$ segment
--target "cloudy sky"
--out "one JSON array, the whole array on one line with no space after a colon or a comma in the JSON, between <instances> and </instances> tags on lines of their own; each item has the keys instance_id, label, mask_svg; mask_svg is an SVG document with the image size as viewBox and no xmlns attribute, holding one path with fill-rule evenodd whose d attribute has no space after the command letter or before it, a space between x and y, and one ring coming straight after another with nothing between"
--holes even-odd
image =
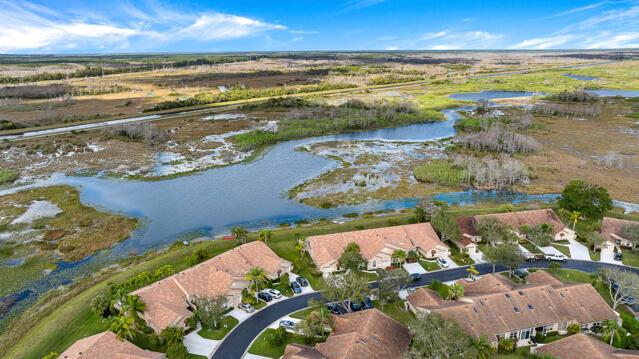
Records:
<instances>
[{"instance_id":1,"label":"cloudy sky","mask_svg":"<svg viewBox=\"0 0 639 359\"><path fill-rule=\"evenodd\" d=\"M68 0L40 1L0 0L0 53L101 53L308 50L393 50L502 49L566 49L639 48L639 0L617 1L522 1L368 0L321 0L253 1L129 0L89 1Z\"/></svg>"}]
</instances>

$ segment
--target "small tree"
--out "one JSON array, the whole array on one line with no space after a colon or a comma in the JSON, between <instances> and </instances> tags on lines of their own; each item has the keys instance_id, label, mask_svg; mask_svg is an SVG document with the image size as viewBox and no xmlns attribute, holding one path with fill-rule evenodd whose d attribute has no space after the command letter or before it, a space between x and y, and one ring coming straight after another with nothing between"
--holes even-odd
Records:
<instances>
[{"instance_id":1,"label":"small tree","mask_svg":"<svg viewBox=\"0 0 639 359\"><path fill-rule=\"evenodd\" d=\"M608 286L610 295L613 302L613 309L614 311L619 304L629 304L633 302L635 298L639 297L639 275L629 271L622 270L618 268L610 267L600 269L599 273L601 278Z\"/></svg>"},{"instance_id":2,"label":"small tree","mask_svg":"<svg viewBox=\"0 0 639 359\"><path fill-rule=\"evenodd\" d=\"M488 359L494 357L494 350L488 341L483 335L478 339L471 338L471 349L472 357L478 359Z\"/></svg>"},{"instance_id":3,"label":"small tree","mask_svg":"<svg viewBox=\"0 0 639 359\"><path fill-rule=\"evenodd\" d=\"M621 231L620 236L628 241L632 244L632 248L635 249L639 244L639 224L627 224L622 227L620 233Z\"/></svg>"},{"instance_id":4,"label":"small tree","mask_svg":"<svg viewBox=\"0 0 639 359\"><path fill-rule=\"evenodd\" d=\"M479 272L474 265L471 264L467 270L466 270L468 274L468 278L472 278L480 274L479 273Z\"/></svg>"},{"instance_id":5,"label":"small tree","mask_svg":"<svg viewBox=\"0 0 639 359\"><path fill-rule=\"evenodd\" d=\"M612 346L615 341L618 343L625 337L626 333L625 329L622 328L616 320L609 319L604 321L601 328L603 336L605 339L609 340L609 345Z\"/></svg>"},{"instance_id":6,"label":"small tree","mask_svg":"<svg viewBox=\"0 0 639 359\"><path fill-rule=\"evenodd\" d=\"M394 271L390 272L385 270L381 270L377 272L379 275L378 286L375 291L377 297L382 310L383 311L386 304L393 302L399 299L399 295L398 292L406 287L410 282L410 277L406 271Z\"/></svg>"},{"instance_id":7,"label":"small tree","mask_svg":"<svg viewBox=\"0 0 639 359\"><path fill-rule=\"evenodd\" d=\"M587 218L601 218L605 212L613 208L612 201L606 189L602 187L588 183L582 180L573 180L565 187L558 201L559 207L571 212L575 211L579 212Z\"/></svg>"},{"instance_id":8,"label":"small tree","mask_svg":"<svg viewBox=\"0 0 639 359\"><path fill-rule=\"evenodd\" d=\"M285 328L281 327L278 327L278 328L271 331L267 337L267 340L274 346L279 346L285 343L287 339L288 335L288 333Z\"/></svg>"},{"instance_id":9,"label":"small tree","mask_svg":"<svg viewBox=\"0 0 639 359\"><path fill-rule=\"evenodd\" d=\"M366 259L362 256L359 245L353 242L352 242L347 245L339 259L339 265L341 269L359 270L361 268L366 266Z\"/></svg>"},{"instance_id":10,"label":"small tree","mask_svg":"<svg viewBox=\"0 0 639 359\"><path fill-rule=\"evenodd\" d=\"M132 339L135 335L136 330L135 329L135 324L134 320L135 319L121 315L112 318L111 321L110 330L115 333L118 339L122 340L125 338Z\"/></svg>"},{"instance_id":11,"label":"small tree","mask_svg":"<svg viewBox=\"0 0 639 359\"><path fill-rule=\"evenodd\" d=\"M367 281L364 277L358 275L351 271L350 273L342 275L335 275L326 279L326 285L327 287L324 293L324 297L329 301L340 301L361 302L372 292Z\"/></svg>"},{"instance_id":12,"label":"small tree","mask_svg":"<svg viewBox=\"0 0 639 359\"><path fill-rule=\"evenodd\" d=\"M567 330L568 334L571 335L577 334L581 332L581 328L580 328L579 324L575 323L571 323L573 324L568 325Z\"/></svg>"},{"instance_id":13,"label":"small tree","mask_svg":"<svg viewBox=\"0 0 639 359\"><path fill-rule=\"evenodd\" d=\"M98 295L91 300L91 310L98 316L103 318L107 318L110 314L110 300L103 295Z\"/></svg>"},{"instance_id":14,"label":"small tree","mask_svg":"<svg viewBox=\"0 0 639 359\"><path fill-rule=\"evenodd\" d=\"M512 272L519 267L519 265L525 260L517 244L513 242L506 242L501 244L500 244L493 248L489 248L485 252L488 261L493 264L493 273L495 269L495 264L500 264L509 268L509 276L512 276Z\"/></svg>"},{"instance_id":15,"label":"small tree","mask_svg":"<svg viewBox=\"0 0 639 359\"><path fill-rule=\"evenodd\" d=\"M295 234L296 239L296 243L295 247L296 249L300 254L300 258L303 258L305 253L306 247L305 248L306 237L303 236L298 233Z\"/></svg>"},{"instance_id":16,"label":"small tree","mask_svg":"<svg viewBox=\"0 0 639 359\"><path fill-rule=\"evenodd\" d=\"M593 249L595 249L602 246L606 241L603 236L599 233L595 231L586 234L583 238L588 245Z\"/></svg>"},{"instance_id":17,"label":"small tree","mask_svg":"<svg viewBox=\"0 0 639 359\"><path fill-rule=\"evenodd\" d=\"M182 328L173 326L171 326L164 329L160 334L159 338L161 343L167 347L167 359L186 359L188 355L186 348L183 343L184 336L184 332Z\"/></svg>"},{"instance_id":18,"label":"small tree","mask_svg":"<svg viewBox=\"0 0 639 359\"><path fill-rule=\"evenodd\" d=\"M569 214L569 219L572 224L572 227L573 231L575 230L576 226L581 217L581 213L578 211L571 211Z\"/></svg>"},{"instance_id":19,"label":"small tree","mask_svg":"<svg viewBox=\"0 0 639 359\"><path fill-rule=\"evenodd\" d=\"M330 313L326 307L321 304L317 309L307 313L304 319L296 324L296 330L302 334L305 338L307 343L311 343L315 341L319 338L320 340L326 338L327 334L330 330L333 323L333 319Z\"/></svg>"},{"instance_id":20,"label":"small tree","mask_svg":"<svg viewBox=\"0 0 639 359\"><path fill-rule=\"evenodd\" d=\"M477 223L477 230L483 241L493 246L498 245L496 244L512 241L514 237L513 232L511 227L494 218L489 217L483 219Z\"/></svg>"},{"instance_id":21,"label":"small tree","mask_svg":"<svg viewBox=\"0 0 639 359\"><path fill-rule=\"evenodd\" d=\"M448 300L457 300L463 297L464 293L464 288L461 284L457 283L455 283L451 285L450 284L449 289Z\"/></svg>"},{"instance_id":22,"label":"small tree","mask_svg":"<svg viewBox=\"0 0 639 359\"><path fill-rule=\"evenodd\" d=\"M212 329L217 329L220 327L222 319L227 309L228 301L226 297L222 295L210 298L197 298L195 301L196 308L195 314L200 322L205 326Z\"/></svg>"},{"instance_id":23,"label":"small tree","mask_svg":"<svg viewBox=\"0 0 639 359\"><path fill-rule=\"evenodd\" d=\"M203 249L196 249L187 260L188 264L191 266L198 264L202 262L208 258L208 256L207 252Z\"/></svg>"},{"instance_id":24,"label":"small tree","mask_svg":"<svg viewBox=\"0 0 639 359\"><path fill-rule=\"evenodd\" d=\"M442 358L464 358L469 351L471 344L471 339L463 330L455 320L447 320L436 313L430 313L428 314L420 314L408 325L412 335L412 343L406 357L410 359L418 359L427 358L431 359Z\"/></svg>"},{"instance_id":25,"label":"small tree","mask_svg":"<svg viewBox=\"0 0 639 359\"><path fill-rule=\"evenodd\" d=\"M240 244L245 244L248 239L248 231L243 227L236 226L231 229L231 233L236 241Z\"/></svg>"},{"instance_id":26,"label":"small tree","mask_svg":"<svg viewBox=\"0 0 639 359\"><path fill-rule=\"evenodd\" d=\"M520 233L524 234L527 238L530 241L541 247L546 246L553 242L554 238L552 231L552 227L546 224L541 224L543 225L528 227L530 226L523 226L520 229Z\"/></svg>"}]
</instances>

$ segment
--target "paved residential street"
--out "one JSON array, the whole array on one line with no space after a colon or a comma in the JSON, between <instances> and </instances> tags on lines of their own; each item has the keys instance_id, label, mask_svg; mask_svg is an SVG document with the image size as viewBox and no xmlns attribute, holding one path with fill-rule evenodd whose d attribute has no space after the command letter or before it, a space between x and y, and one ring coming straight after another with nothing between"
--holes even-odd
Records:
<instances>
[{"instance_id":1,"label":"paved residential street","mask_svg":"<svg viewBox=\"0 0 639 359\"><path fill-rule=\"evenodd\" d=\"M234 328L219 346L213 355L214 359L242 358L253 340L265 329L281 318L291 313L305 308L309 299L321 299L321 292L316 292L293 297L266 307ZM431 272L424 274L419 282L411 284L411 286L419 287L428 285L433 280L438 280L442 282L452 281L467 277L466 267L460 267ZM594 272L598 269L617 265L605 263L569 259L562 267L568 269L574 269L586 272ZM551 263L547 261L540 261L536 262L526 262L519 268L546 268ZM475 265L481 274L492 273L492 265L485 263ZM639 268L623 266L623 268L639 274ZM504 267L497 266L496 271L506 271ZM376 283L370 285L375 288Z\"/></svg>"}]
</instances>

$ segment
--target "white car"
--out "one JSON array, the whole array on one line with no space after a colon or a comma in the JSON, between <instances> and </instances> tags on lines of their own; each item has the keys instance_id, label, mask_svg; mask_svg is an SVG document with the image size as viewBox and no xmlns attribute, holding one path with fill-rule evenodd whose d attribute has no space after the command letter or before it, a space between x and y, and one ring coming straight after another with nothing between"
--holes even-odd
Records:
<instances>
[{"instance_id":1,"label":"white car","mask_svg":"<svg viewBox=\"0 0 639 359\"><path fill-rule=\"evenodd\" d=\"M552 253L550 254L545 254L544 258L547 260L552 261L560 261L565 262L567 261L567 257L565 255L557 253Z\"/></svg>"},{"instance_id":2,"label":"white car","mask_svg":"<svg viewBox=\"0 0 639 359\"><path fill-rule=\"evenodd\" d=\"M449 267L449 263L446 260L446 259L440 257L436 259L437 264L441 267L443 268L447 268Z\"/></svg>"},{"instance_id":3,"label":"white car","mask_svg":"<svg viewBox=\"0 0 639 359\"><path fill-rule=\"evenodd\" d=\"M281 292L275 289L266 289L265 292L266 292L272 296L276 299L278 299L282 297Z\"/></svg>"}]
</instances>

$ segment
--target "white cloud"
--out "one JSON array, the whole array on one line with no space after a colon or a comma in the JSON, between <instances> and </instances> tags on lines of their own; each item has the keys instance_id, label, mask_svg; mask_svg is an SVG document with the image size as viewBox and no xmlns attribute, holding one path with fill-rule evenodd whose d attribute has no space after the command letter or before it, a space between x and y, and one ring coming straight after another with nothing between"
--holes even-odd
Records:
<instances>
[{"instance_id":1,"label":"white cloud","mask_svg":"<svg viewBox=\"0 0 639 359\"><path fill-rule=\"evenodd\" d=\"M289 30L289 33L293 34L302 35L312 35L317 34L320 32L318 31L297 30Z\"/></svg>"},{"instance_id":2,"label":"white cloud","mask_svg":"<svg viewBox=\"0 0 639 359\"><path fill-rule=\"evenodd\" d=\"M605 1L584 6L570 9L565 11L550 15L544 17L539 20L541 20L555 18L559 17L563 17L577 13L581 13L582 12L591 10L610 4L610 2L606 1Z\"/></svg>"},{"instance_id":3,"label":"white cloud","mask_svg":"<svg viewBox=\"0 0 639 359\"><path fill-rule=\"evenodd\" d=\"M406 47L415 48L419 48L435 50L479 49L494 48L503 35L478 30L457 32L448 30L444 30L437 32L426 33L414 40L409 40Z\"/></svg>"},{"instance_id":4,"label":"white cloud","mask_svg":"<svg viewBox=\"0 0 639 359\"><path fill-rule=\"evenodd\" d=\"M588 49L604 49L627 48L639 48L639 32L627 32L614 35L607 33L603 33L596 37L591 39L587 42L586 42L584 47Z\"/></svg>"},{"instance_id":5,"label":"white cloud","mask_svg":"<svg viewBox=\"0 0 639 359\"><path fill-rule=\"evenodd\" d=\"M535 38L522 41L512 46L511 45L511 49L549 49L558 47L565 44L574 39L574 36L570 35L561 35L559 36L547 37L539 38Z\"/></svg>"},{"instance_id":6,"label":"white cloud","mask_svg":"<svg viewBox=\"0 0 639 359\"><path fill-rule=\"evenodd\" d=\"M285 30L286 26L232 14L216 13L206 13L196 14L180 13L152 2L149 8L142 10L129 3L123 3L118 9L118 17L114 21L104 17L87 13L80 17L73 13L61 13L42 6L26 2L12 2L0 0L0 53L27 52L57 52L67 49L91 49L110 50L127 48L131 41L136 41L143 46L150 43L178 41L182 39L189 39L197 41L217 41L246 37L268 31Z\"/></svg>"},{"instance_id":7,"label":"white cloud","mask_svg":"<svg viewBox=\"0 0 639 359\"><path fill-rule=\"evenodd\" d=\"M168 33L169 37L173 35L202 40L219 40L232 39L249 36L261 32L269 30L283 30L287 28L282 25L268 23L253 19L234 15L217 13L215 14L205 14L200 16L193 24L174 33Z\"/></svg>"},{"instance_id":8,"label":"white cloud","mask_svg":"<svg viewBox=\"0 0 639 359\"><path fill-rule=\"evenodd\" d=\"M389 46L385 48L385 50L392 51L399 50L399 47L397 46Z\"/></svg>"}]
</instances>

